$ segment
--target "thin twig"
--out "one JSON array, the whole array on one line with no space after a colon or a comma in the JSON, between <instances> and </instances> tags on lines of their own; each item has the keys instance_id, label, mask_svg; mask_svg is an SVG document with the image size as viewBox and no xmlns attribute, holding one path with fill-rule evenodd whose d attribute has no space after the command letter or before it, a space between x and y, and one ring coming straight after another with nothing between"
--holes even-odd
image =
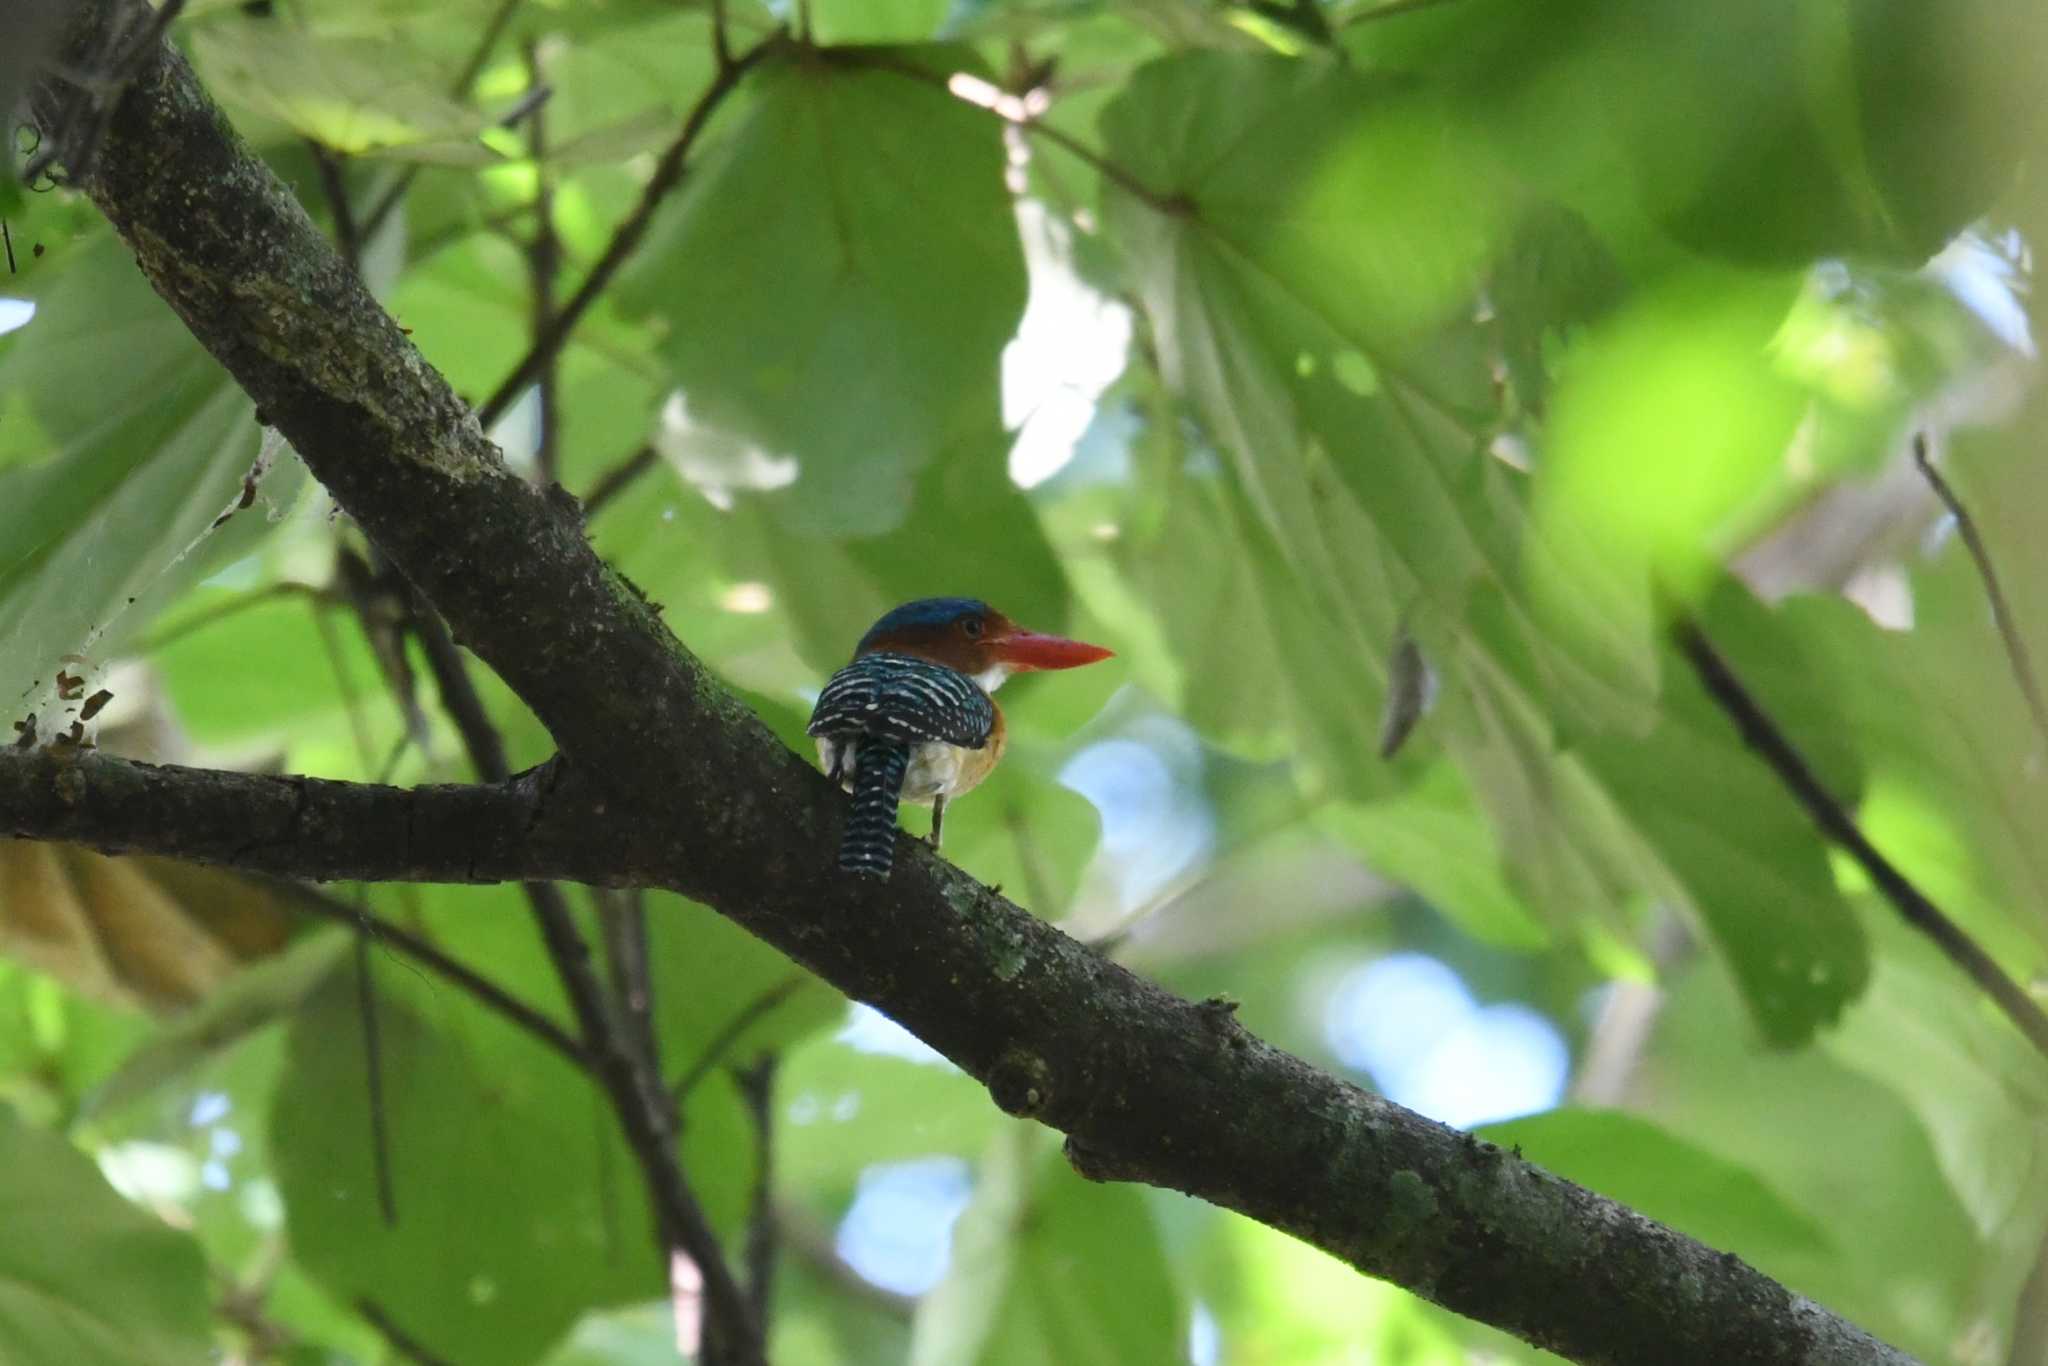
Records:
<instances>
[{"instance_id":1,"label":"thin twig","mask_svg":"<svg viewBox=\"0 0 2048 1366\"><path fill-rule=\"evenodd\" d=\"M644 1070L651 1076L660 1076L660 1053L654 1017L654 990L649 953L643 889L593 889L614 996Z\"/></svg>"},{"instance_id":2,"label":"thin twig","mask_svg":"<svg viewBox=\"0 0 2048 1366\"><path fill-rule=\"evenodd\" d=\"M790 997L806 981L802 975L791 975L762 992L733 1016L705 1046L696 1061L671 1084L669 1092L675 1106L680 1107L697 1084L719 1064L738 1038L751 1026Z\"/></svg>"},{"instance_id":3,"label":"thin twig","mask_svg":"<svg viewBox=\"0 0 2048 1366\"><path fill-rule=\"evenodd\" d=\"M773 1205L774 1084L780 1060L772 1052L736 1071L736 1080L753 1125L755 1167L745 1247L749 1299L757 1322L768 1323L779 1240L779 1231Z\"/></svg>"},{"instance_id":4,"label":"thin twig","mask_svg":"<svg viewBox=\"0 0 2048 1366\"><path fill-rule=\"evenodd\" d=\"M557 883L531 882L522 884L544 944L570 1002L583 1041L586 1070L608 1094L653 1197L664 1248L691 1258L702 1274L705 1297L722 1345L743 1366L763 1361L762 1337L740 1286L677 1161L672 1109L660 1089L659 1074L651 1071L608 1006L586 942ZM469 751L472 765L484 782L503 782L509 774L503 746L476 693L465 664L443 628L435 638L438 616L428 607L416 613L431 670Z\"/></svg>"},{"instance_id":5,"label":"thin twig","mask_svg":"<svg viewBox=\"0 0 2048 1366\"><path fill-rule=\"evenodd\" d=\"M353 939L358 1012L362 1024L373 1161L380 1211L387 1227L396 1227L398 1218L391 1162L382 1063L381 1034L376 1010L368 915L364 912Z\"/></svg>"},{"instance_id":6,"label":"thin twig","mask_svg":"<svg viewBox=\"0 0 2048 1366\"><path fill-rule=\"evenodd\" d=\"M711 0L710 7L713 49L718 68L722 70L731 65L733 61L728 28L727 8L724 0Z\"/></svg>"},{"instance_id":7,"label":"thin twig","mask_svg":"<svg viewBox=\"0 0 2048 1366\"><path fill-rule=\"evenodd\" d=\"M2001 640L2014 678L2032 717L2038 736L2048 741L2048 712L2029 653L1977 524L1931 459L1925 433L1915 435L1913 447L1916 466L1955 521L1958 532L1982 580L1997 633Z\"/></svg>"},{"instance_id":8,"label":"thin twig","mask_svg":"<svg viewBox=\"0 0 2048 1366\"><path fill-rule=\"evenodd\" d=\"M149 655L161 650L195 632L251 607L282 597L305 595L320 609L337 605L337 600L329 591L304 583L285 581L250 591L214 605L182 621L175 622L144 640L136 649L136 654Z\"/></svg>"},{"instance_id":9,"label":"thin twig","mask_svg":"<svg viewBox=\"0 0 2048 1366\"><path fill-rule=\"evenodd\" d=\"M509 762L500 735L491 720L457 646L438 613L429 605L421 602L412 608L411 626L420 641L443 706L455 724L479 777L486 782L502 782L509 774Z\"/></svg>"},{"instance_id":10,"label":"thin twig","mask_svg":"<svg viewBox=\"0 0 2048 1366\"><path fill-rule=\"evenodd\" d=\"M313 886L289 880L263 878L260 882L277 890L305 912L339 924L367 930L383 947L407 957L525 1032L581 1070L589 1067L589 1052L554 1021L414 933L386 919L370 915Z\"/></svg>"},{"instance_id":11,"label":"thin twig","mask_svg":"<svg viewBox=\"0 0 2048 1366\"><path fill-rule=\"evenodd\" d=\"M343 702L359 761L366 771L372 762L372 744L367 722L352 674L347 665L340 638L324 607L316 602L311 608L315 627Z\"/></svg>"},{"instance_id":12,"label":"thin twig","mask_svg":"<svg viewBox=\"0 0 2048 1366\"><path fill-rule=\"evenodd\" d=\"M1347 28L1357 24L1388 19L1411 13L1428 10L1452 3L1457 0L1391 0L1391 2L1352 13L1339 22L1338 28Z\"/></svg>"},{"instance_id":13,"label":"thin twig","mask_svg":"<svg viewBox=\"0 0 2048 1366\"><path fill-rule=\"evenodd\" d=\"M582 499L585 520L591 519L603 508L621 494L635 481L658 463L659 456L652 444L643 444L630 456L603 472Z\"/></svg>"},{"instance_id":14,"label":"thin twig","mask_svg":"<svg viewBox=\"0 0 2048 1366\"><path fill-rule=\"evenodd\" d=\"M688 113L675 140L665 150L633 210L620 222L602 255L570 299L539 334L526 354L477 410L479 424L488 429L564 346L568 337L644 236L656 207L680 181L689 154L718 106L740 83L747 72L783 42L777 30L719 69Z\"/></svg>"},{"instance_id":15,"label":"thin twig","mask_svg":"<svg viewBox=\"0 0 2048 1366\"><path fill-rule=\"evenodd\" d=\"M556 303L556 287L561 265L561 249L553 218L554 194L552 175L547 163L546 121L544 111L536 107L528 125L528 151L537 171L533 230L526 254L533 295L532 306L534 335L542 335L553 320ZM558 473L560 417L558 405L559 357L552 357L536 376L538 412L535 458L538 477L543 486L555 482ZM528 41L523 50L531 89L544 88L536 45Z\"/></svg>"},{"instance_id":16,"label":"thin twig","mask_svg":"<svg viewBox=\"0 0 2048 1366\"><path fill-rule=\"evenodd\" d=\"M356 1300L356 1309L379 1333L394 1353L417 1366L453 1366L446 1359L433 1352L408 1333L374 1300L366 1296Z\"/></svg>"},{"instance_id":17,"label":"thin twig","mask_svg":"<svg viewBox=\"0 0 2048 1366\"><path fill-rule=\"evenodd\" d=\"M502 0L452 84L451 94L457 99L465 98L522 0ZM418 162L406 167L362 219L360 241L371 240L408 191L420 168Z\"/></svg>"},{"instance_id":18,"label":"thin twig","mask_svg":"<svg viewBox=\"0 0 2048 1366\"><path fill-rule=\"evenodd\" d=\"M1697 623L1681 613L1671 625L1673 639L1719 707L1733 720L1746 743L1764 759L1818 827L1856 861L1910 925L1924 933L1977 984L2044 1055L2048 1055L2048 1014L1998 966L1995 960L1876 849L1715 650Z\"/></svg>"},{"instance_id":19,"label":"thin twig","mask_svg":"<svg viewBox=\"0 0 2048 1366\"><path fill-rule=\"evenodd\" d=\"M350 268L360 272L363 237L360 232L350 204L339 156L331 149L310 138L306 143L318 169L323 192L333 218L337 251Z\"/></svg>"},{"instance_id":20,"label":"thin twig","mask_svg":"<svg viewBox=\"0 0 2048 1366\"><path fill-rule=\"evenodd\" d=\"M775 1211L778 1232L790 1248L815 1270L842 1288L891 1318L907 1323L917 1311L918 1299L871 1282L839 1254L830 1229L808 1213L792 1205L780 1205Z\"/></svg>"},{"instance_id":21,"label":"thin twig","mask_svg":"<svg viewBox=\"0 0 2048 1366\"><path fill-rule=\"evenodd\" d=\"M678 1163L666 1100L638 1065L622 1031L611 1018L586 945L556 883L524 883L549 955L555 964L592 1056L593 1074L610 1094L629 1145L639 1162L653 1196L665 1247L690 1257L702 1275L704 1296L721 1344L741 1366L755 1366L764 1361L761 1331L706 1216L686 1183Z\"/></svg>"}]
</instances>

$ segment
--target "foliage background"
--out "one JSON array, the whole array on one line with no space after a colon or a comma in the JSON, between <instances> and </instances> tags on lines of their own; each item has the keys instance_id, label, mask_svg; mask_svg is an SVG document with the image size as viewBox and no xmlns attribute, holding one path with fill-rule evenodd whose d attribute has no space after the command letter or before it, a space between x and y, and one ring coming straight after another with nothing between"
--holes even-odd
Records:
<instances>
[{"instance_id":1,"label":"foliage background","mask_svg":"<svg viewBox=\"0 0 2048 1366\"><path fill-rule=\"evenodd\" d=\"M2048 1360L2043 1061L1826 849L1657 636L1653 592L1680 594L1883 847L2024 982L2044 963L2042 748L1969 562L1904 452L1927 431L1994 550L2025 640L2048 625L2027 262L2040 222L2040 17L1998 4L1570 4L818 3L805 48L774 54L722 105L629 266L492 430L512 462L586 494L622 468L639 472L591 516L595 543L794 744L814 688L885 606L934 592L974 591L1025 621L1113 644L1116 664L1005 690L1013 755L952 824L949 856L1184 994L1229 993L1261 1036L1503 1143L1744 1258L1929 1361ZM28 1361L387 1360L386 1322L452 1362L667 1361L671 1332L623 1150L585 1079L443 983L376 961L398 1227L378 1220L355 961L345 936L226 876L27 844L0 846L0 1145L10 1253L0 1252L0 1339ZM739 1240L765 1177L778 1231L778 1362L1444 1362L1536 1356L1241 1220L1155 1191L1090 1187L961 1076L702 908L649 897L660 1043L673 1072L717 1049L684 1105L684 1163L720 1229ZM111 690L100 743L133 755L413 783L466 777L457 744L385 603L358 592L368 551L147 287L82 200L9 190L17 326L0 343L0 693L47 738L77 716L57 665ZM404 191L360 245L363 274L458 390L482 403L529 347L539 278L558 301L602 251L715 65L707 9L655 0L188 4L172 33L312 211L335 218L323 157L356 209ZM560 1015L559 991L509 889L339 889ZM551 748L515 701L489 695L518 767ZM768 1139L731 1068L776 1059ZM950 91L1009 91L1030 132ZM736 44L794 17L733 4ZM531 245L543 219L560 242L560 279ZM262 457L254 505L216 525ZM498 126L540 81L543 113ZM457 76L503 14L473 82ZM1384 761L1390 717L1416 724Z\"/></svg>"}]
</instances>

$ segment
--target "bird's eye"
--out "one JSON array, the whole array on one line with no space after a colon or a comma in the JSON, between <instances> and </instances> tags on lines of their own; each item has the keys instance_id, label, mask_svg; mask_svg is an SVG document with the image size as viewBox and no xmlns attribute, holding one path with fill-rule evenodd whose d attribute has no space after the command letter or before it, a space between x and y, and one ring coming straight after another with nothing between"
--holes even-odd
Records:
<instances>
[{"instance_id":1,"label":"bird's eye","mask_svg":"<svg viewBox=\"0 0 2048 1366\"><path fill-rule=\"evenodd\" d=\"M984 634L985 626L980 618L970 617L963 620L961 628L964 634L970 639L978 639Z\"/></svg>"}]
</instances>

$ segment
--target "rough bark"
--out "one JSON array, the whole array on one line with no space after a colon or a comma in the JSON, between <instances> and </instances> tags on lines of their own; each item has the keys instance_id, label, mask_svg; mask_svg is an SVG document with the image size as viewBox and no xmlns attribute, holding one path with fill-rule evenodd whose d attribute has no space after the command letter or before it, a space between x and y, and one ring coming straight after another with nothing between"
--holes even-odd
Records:
<instances>
[{"instance_id":1,"label":"rough bark","mask_svg":"<svg viewBox=\"0 0 2048 1366\"><path fill-rule=\"evenodd\" d=\"M565 758L544 810L573 802L581 811L534 828L608 831L580 872L559 840L508 852L483 813L518 822L521 787L415 797L266 778L243 790L216 776L37 757L0 759L0 830L244 864L258 848L267 869L313 876L573 876L670 888L712 906L848 993L885 1011L987 1085L998 1105L1067 1132L1070 1157L1085 1175L1178 1188L1294 1234L1368 1273L1583 1362L1866 1363L1908 1359L1745 1265L1502 1151L1388 1103L1257 1040L1224 1007L1186 1002L1136 977L905 840L887 884L843 877L833 863L843 801L741 705L589 549L574 499L530 486L507 470L460 401L328 246L287 189L239 141L173 50L150 55L108 124L85 189L132 247L143 271L361 527L549 727ZM290 809L315 798L339 820L448 808L457 854L434 856L413 823L407 857L342 865L334 836ZM133 0L94 0L75 51L89 58L92 32ZM52 80L36 96L38 118L53 129L72 90ZM232 802L245 799L256 842L234 845ZM213 814L184 825L186 788Z\"/></svg>"}]
</instances>

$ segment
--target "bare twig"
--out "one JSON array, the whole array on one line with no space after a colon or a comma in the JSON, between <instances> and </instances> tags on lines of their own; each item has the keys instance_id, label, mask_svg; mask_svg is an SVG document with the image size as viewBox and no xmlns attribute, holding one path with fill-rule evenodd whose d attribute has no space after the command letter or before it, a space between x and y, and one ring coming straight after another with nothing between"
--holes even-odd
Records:
<instances>
[{"instance_id":1,"label":"bare twig","mask_svg":"<svg viewBox=\"0 0 2048 1366\"><path fill-rule=\"evenodd\" d=\"M654 1201L664 1246L689 1257L702 1273L706 1300L722 1347L744 1366L762 1361L762 1338L742 1291L705 1216L677 1163L672 1109L660 1089L659 1076L608 1007L585 941L558 884L547 882L522 883L545 947L571 1003L583 1042L587 1071L608 1093L626 1139L637 1157ZM482 705L463 660L430 608L415 614L442 700L456 719L478 776L488 783L502 783L509 775L503 744Z\"/></svg>"},{"instance_id":2,"label":"bare twig","mask_svg":"<svg viewBox=\"0 0 2048 1366\"><path fill-rule=\"evenodd\" d=\"M536 179L533 232L527 248L527 263L533 294L533 330L536 337L547 332L556 308L556 288L561 262L561 248L554 221L554 195L552 173L546 161L547 143L545 111L536 107L528 124L528 151L535 165ZM544 484L553 482L558 474L560 417L558 405L559 374L558 353L541 367L536 377L538 414L535 456L538 477ZM544 88L536 44L528 42L523 49L530 85L534 90Z\"/></svg>"},{"instance_id":3,"label":"bare twig","mask_svg":"<svg viewBox=\"0 0 2048 1366\"><path fill-rule=\"evenodd\" d=\"M753 1124L755 1167L745 1251L749 1299L757 1322L768 1323L779 1237L773 1202L774 1086L779 1061L775 1054L765 1054L750 1065L736 1070L735 1078Z\"/></svg>"},{"instance_id":4,"label":"bare twig","mask_svg":"<svg viewBox=\"0 0 2048 1366\"><path fill-rule=\"evenodd\" d=\"M354 935L354 966L358 1011L362 1023L373 1162L380 1211L387 1227L396 1227L398 1221L383 1081L381 1035L376 1008L368 917L365 911Z\"/></svg>"},{"instance_id":5,"label":"bare twig","mask_svg":"<svg viewBox=\"0 0 2048 1366\"><path fill-rule=\"evenodd\" d=\"M1909 924L1931 938L1946 956L1972 978L2036 1047L2048 1056L2048 1015L1961 927L1927 897L1869 842L1843 806L1830 794L1800 754L1721 658L1696 622L1681 613L1671 627L1673 639L1719 707L1733 720L1746 743L1767 763L1824 834L1845 850L1863 869Z\"/></svg>"},{"instance_id":6,"label":"bare twig","mask_svg":"<svg viewBox=\"0 0 2048 1366\"><path fill-rule=\"evenodd\" d=\"M136 647L136 654L148 655L165 648L191 634L247 609L281 597L306 596L319 610L337 605L337 599L326 590L302 583L287 581L256 589L219 603L184 620L176 622L148 637Z\"/></svg>"},{"instance_id":7,"label":"bare twig","mask_svg":"<svg viewBox=\"0 0 2048 1366\"><path fill-rule=\"evenodd\" d=\"M726 0L711 0L710 7L713 50L718 67L722 70L732 64L733 60L728 27Z\"/></svg>"},{"instance_id":8,"label":"bare twig","mask_svg":"<svg viewBox=\"0 0 2048 1366\"><path fill-rule=\"evenodd\" d=\"M1452 3L1457 0L1390 0L1390 3L1381 4L1351 13L1339 22L1338 28L1346 28L1358 24L1388 19L1415 12L1428 10Z\"/></svg>"},{"instance_id":9,"label":"bare twig","mask_svg":"<svg viewBox=\"0 0 2048 1366\"><path fill-rule=\"evenodd\" d=\"M339 635L322 603L315 601L311 606L315 627L342 700L358 756L366 771L371 761L372 743L353 675L348 666Z\"/></svg>"},{"instance_id":10,"label":"bare twig","mask_svg":"<svg viewBox=\"0 0 2048 1366\"><path fill-rule=\"evenodd\" d=\"M800 975L792 975L767 989L742 1008L704 1047L698 1058L671 1085L668 1092L679 1108L693 1088L719 1064L737 1039L752 1025L786 1000L803 985L805 978Z\"/></svg>"},{"instance_id":11,"label":"bare twig","mask_svg":"<svg viewBox=\"0 0 2048 1366\"><path fill-rule=\"evenodd\" d=\"M604 940L614 996L644 1070L651 1077L660 1076L660 1049L653 1013L654 995L643 890L637 889L594 889L593 895Z\"/></svg>"},{"instance_id":12,"label":"bare twig","mask_svg":"<svg viewBox=\"0 0 2048 1366\"><path fill-rule=\"evenodd\" d=\"M582 501L585 519L593 518L598 512L622 493L635 481L658 463L659 456L652 444L643 444L633 454L601 474Z\"/></svg>"},{"instance_id":13,"label":"bare twig","mask_svg":"<svg viewBox=\"0 0 2048 1366\"><path fill-rule=\"evenodd\" d=\"M688 113L677 136L665 150L633 210L621 221L602 255L570 299L539 333L530 349L477 410L477 419L487 430L565 345L570 334L643 238L657 206L681 179L689 154L717 108L740 83L748 71L782 43L782 34L777 30L719 69Z\"/></svg>"},{"instance_id":14,"label":"bare twig","mask_svg":"<svg viewBox=\"0 0 2048 1366\"><path fill-rule=\"evenodd\" d=\"M360 270L363 241L349 200L339 155L319 142L308 138L306 144L319 172L323 193L333 218L337 251L351 267Z\"/></svg>"},{"instance_id":15,"label":"bare twig","mask_svg":"<svg viewBox=\"0 0 2048 1366\"><path fill-rule=\"evenodd\" d=\"M690 1257L702 1275L704 1294L720 1345L742 1366L755 1366L764 1361L761 1331L705 1214L686 1183L675 1156L674 1134L668 1104L640 1067L624 1033L611 1018L585 943L555 883L525 883L550 958L554 961L592 1056L593 1074L608 1092L653 1196L665 1247Z\"/></svg>"},{"instance_id":16,"label":"bare twig","mask_svg":"<svg viewBox=\"0 0 2048 1366\"><path fill-rule=\"evenodd\" d=\"M908 1322L916 1312L918 1298L894 1291L870 1281L840 1255L834 1243L830 1228L809 1214L793 1206L781 1204L774 1213L780 1238L809 1266L845 1290L892 1318Z\"/></svg>"},{"instance_id":17,"label":"bare twig","mask_svg":"<svg viewBox=\"0 0 2048 1366\"><path fill-rule=\"evenodd\" d=\"M1924 478L1955 520L1957 531L1981 577L1997 633L2001 640L2014 677L2040 738L2048 741L2048 712L2031 658L1977 524L1933 462L1924 433L1915 435L1913 446L1915 463Z\"/></svg>"},{"instance_id":18,"label":"bare twig","mask_svg":"<svg viewBox=\"0 0 2048 1366\"><path fill-rule=\"evenodd\" d=\"M404 927L364 912L316 888L295 881L264 879L265 884L276 888L307 913L366 932L384 947L400 954L472 997L476 1002L521 1029L581 1070L589 1068L589 1052L551 1019Z\"/></svg>"},{"instance_id":19,"label":"bare twig","mask_svg":"<svg viewBox=\"0 0 2048 1366\"><path fill-rule=\"evenodd\" d=\"M356 1300L357 1311L378 1331L395 1355L417 1366L453 1366L448 1360L431 1351L408 1333L374 1300L366 1296Z\"/></svg>"},{"instance_id":20,"label":"bare twig","mask_svg":"<svg viewBox=\"0 0 2048 1366\"><path fill-rule=\"evenodd\" d=\"M486 782L501 782L509 773L509 762L501 739L468 672L459 649L438 614L427 604L413 606L411 625L421 643L430 673L434 677L442 706L454 722L479 776Z\"/></svg>"}]
</instances>

